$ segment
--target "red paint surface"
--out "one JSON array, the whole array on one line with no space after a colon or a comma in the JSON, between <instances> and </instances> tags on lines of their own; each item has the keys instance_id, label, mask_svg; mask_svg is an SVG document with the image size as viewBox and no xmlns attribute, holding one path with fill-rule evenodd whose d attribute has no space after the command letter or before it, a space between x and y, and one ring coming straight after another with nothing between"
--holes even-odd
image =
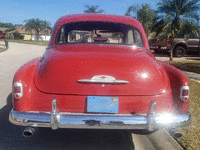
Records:
<instances>
[{"instance_id":1,"label":"red paint surface","mask_svg":"<svg viewBox=\"0 0 200 150\"><path fill-rule=\"evenodd\" d=\"M19 69L14 78L14 82L21 82L23 85L23 91L24 95L20 100L16 100L13 98L14 105L14 109L18 111L40 111L44 112L46 111L51 112L51 103L53 98L56 98L58 102L58 107L60 112L64 112L81 113L86 112L86 108L87 104L86 100L87 98L87 94L83 95L77 94L55 94L45 93L38 90L34 84L34 79L35 73L37 76L37 66L40 62L38 57L37 59L33 60L25 65ZM118 95L119 99L119 114L134 113L147 113L150 101L153 99L157 102L156 112L175 112L187 113L188 109L189 102L182 103L179 98L179 92L180 86L185 85L189 85L186 77L177 69L167 64L158 61L158 67L165 68L166 72L167 72L170 79L169 83L170 85L165 93L160 95L150 96L128 96ZM154 89L154 84L152 84L151 89ZM100 85L96 85L101 89Z\"/></svg>"},{"instance_id":2,"label":"red paint surface","mask_svg":"<svg viewBox=\"0 0 200 150\"><path fill-rule=\"evenodd\" d=\"M96 15L74 15L70 16L66 16L58 20L55 26L49 46L42 58L37 58L29 62L20 68L15 75L13 82L21 82L23 85L23 97L19 100L13 99L14 109L18 111L32 111L51 112L52 107L51 106L53 97L57 99L58 109L61 112L86 113L87 101L87 96L93 95L98 96L115 96L119 98L119 114L142 113L147 113L151 99L156 101L156 112L159 113L164 112L187 113L189 102L184 103L180 101L180 87L184 85L189 85L188 80L182 72L175 68L163 62L156 61L151 52L145 49L125 46L97 45L71 45L55 46L54 38L58 29L61 25L69 22L84 21L109 21L123 23L135 26L137 28L142 32L145 48L148 48L148 43L143 29L140 23L131 17ZM86 84L78 83L77 80L82 79L89 79L97 75L106 75L111 76L118 80L125 80L130 82L127 84L116 85L106 84L103 88L101 84Z\"/></svg>"},{"instance_id":3,"label":"red paint surface","mask_svg":"<svg viewBox=\"0 0 200 150\"><path fill-rule=\"evenodd\" d=\"M36 72L35 79L35 84L37 88L43 92L49 93L60 94L68 94L91 95L102 95L106 96L110 95L159 95L163 93L161 92L168 89L169 83L168 77L162 67L159 67L154 58L150 56L143 50L138 48L134 49L132 47L122 46L114 46L84 45L70 45L68 46L60 46L48 49L45 55L42 63L38 65ZM115 85L107 84L102 89L101 84L86 84L78 83L77 80L82 79L89 79L97 75L108 75L113 77L118 80L125 80L130 82L127 84ZM142 77L145 73L147 77Z\"/></svg>"}]
</instances>

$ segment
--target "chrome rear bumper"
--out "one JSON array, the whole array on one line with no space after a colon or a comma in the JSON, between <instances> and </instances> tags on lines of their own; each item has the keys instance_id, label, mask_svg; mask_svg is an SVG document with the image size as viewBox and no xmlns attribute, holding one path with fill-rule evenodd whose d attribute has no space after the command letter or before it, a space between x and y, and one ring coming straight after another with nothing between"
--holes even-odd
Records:
<instances>
[{"instance_id":1,"label":"chrome rear bumper","mask_svg":"<svg viewBox=\"0 0 200 150\"><path fill-rule=\"evenodd\" d=\"M50 127L54 130L60 128L70 128L93 129L125 129L129 130L134 129L146 129L150 131L153 131L162 127L167 127L172 128L189 125L191 121L191 117L189 113L187 114L155 114L155 108L156 104L153 100L150 105L149 111L147 115L130 115L108 114L82 114L62 113L58 113L57 110L56 100L54 99L52 102L52 112L47 113L31 112L20 112L11 110L9 117L10 122L14 124L22 126L39 127Z\"/></svg>"}]
</instances>

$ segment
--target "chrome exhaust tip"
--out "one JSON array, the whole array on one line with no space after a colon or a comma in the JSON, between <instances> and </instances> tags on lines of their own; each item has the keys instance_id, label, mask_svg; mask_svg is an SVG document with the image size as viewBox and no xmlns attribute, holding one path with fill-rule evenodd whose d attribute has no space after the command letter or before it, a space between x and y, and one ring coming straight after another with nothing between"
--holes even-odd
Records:
<instances>
[{"instance_id":1,"label":"chrome exhaust tip","mask_svg":"<svg viewBox=\"0 0 200 150\"><path fill-rule=\"evenodd\" d=\"M35 129L30 127L28 127L22 132L24 133L22 133L24 137L31 137L35 131Z\"/></svg>"},{"instance_id":2,"label":"chrome exhaust tip","mask_svg":"<svg viewBox=\"0 0 200 150\"><path fill-rule=\"evenodd\" d=\"M176 130L177 129L173 129L169 131L170 135L176 138L178 138L182 137L182 133Z\"/></svg>"}]
</instances>

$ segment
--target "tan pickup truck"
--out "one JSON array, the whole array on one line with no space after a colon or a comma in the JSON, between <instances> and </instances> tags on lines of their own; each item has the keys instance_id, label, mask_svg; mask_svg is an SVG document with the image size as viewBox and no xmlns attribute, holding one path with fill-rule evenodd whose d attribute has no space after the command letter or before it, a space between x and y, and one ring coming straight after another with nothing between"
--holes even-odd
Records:
<instances>
[{"instance_id":1,"label":"tan pickup truck","mask_svg":"<svg viewBox=\"0 0 200 150\"><path fill-rule=\"evenodd\" d=\"M162 53L166 53L170 52L171 46L173 50L173 55L177 57L181 57L185 55L185 53L190 52L195 52L199 53L200 51L200 37L192 34L188 37L190 38L185 39L183 35L182 34L178 34L180 35L176 38L174 40L172 43L165 41L161 39L155 39L157 40L150 39L149 41L149 45L151 50L155 50L153 51L158 54L164 52Z\"/></svg>"}]
</instances>

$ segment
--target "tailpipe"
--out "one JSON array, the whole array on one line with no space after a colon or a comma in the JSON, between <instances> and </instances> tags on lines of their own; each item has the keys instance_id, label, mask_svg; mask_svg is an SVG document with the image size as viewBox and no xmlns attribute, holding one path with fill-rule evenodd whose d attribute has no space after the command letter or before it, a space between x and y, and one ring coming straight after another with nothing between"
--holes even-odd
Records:
<instances>
[{"instance_id":1,"label":"tailpipe","mask_svg":"<svg viewBox=\"0 0 200 150\"><path fill-rule=\"evenodd\" d=\"M173 129L169 131L170 135L176 138L178 138L182 137L182 133L175 129Z\"/></svg>"},{"instance_id":2,"label":"tailpipe","mask_svg":"<svg viewBox=\"0 0 200 150\"><path fill-rule=\"evenodd\" d=\"M24 133L22 133L24 137L31 137L35 131L35 129L30 127L28 127L22 132Z\"/></svg>"}]
</instances>

